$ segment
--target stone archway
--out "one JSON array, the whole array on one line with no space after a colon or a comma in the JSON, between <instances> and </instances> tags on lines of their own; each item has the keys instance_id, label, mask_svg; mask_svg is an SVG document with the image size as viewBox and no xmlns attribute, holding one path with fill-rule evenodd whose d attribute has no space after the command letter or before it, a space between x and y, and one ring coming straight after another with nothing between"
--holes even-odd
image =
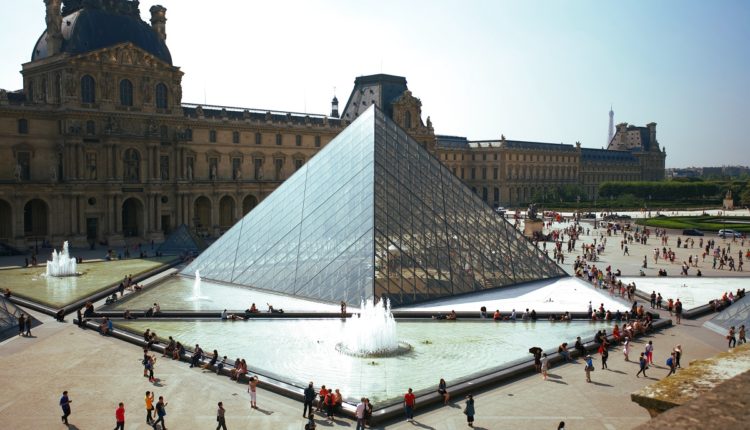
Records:
<instances>
[{"instance_id":1,"label":"stone archway","mask_svg":"<svg viewBox=\"0 0 750 430\"><path fill-rule=\"evenodd\" d=\"M209 231L212 225L211 220L211 202L208 198L204 196L200 196L195 200L194 205L194 217L193 222L195 227L200 230L207 232Z\"/></svg>"},{"instance_id":2,"label":"stone archway","mask_svg":"<svg viewBox=\"0 0 750 430\"><path fill-rule=\"evenodd\" d=\"M49 213L47 203L40 199L31 199L24 207L24 236L46 236L48 232Z\"/></svg>"},{"instance_id":3,"label":"stone archway","mask_svg":"<svg viewBox=\"0 0 750 430\"><path fill-rule=\"evenodd\" d=\"M0 240L8 240L12 238L13 234L13 227L12 210L11 206L8 202L4 200L0 200Z\"/></svg>"},{"instance_id":4,"label":"stone archway","mask_svg":"<svg viewBox=\"0 0 750 430\"><path fill-rule=\"evenodd\" d=\"M250 212L251 211L256 207L258 203L258 199L255 196L251 195L247 195L243 200L243 207L242 205L243 212L243 216Z\"/></svg>"},{"instance_id":5,"label":"stone archway","mask_svg":"<svg viewBox=\"0 0 750 430\"><path fill-rule=\"evenodd\" d=\"M235 202L233 198L229 196L225 196L220 199L219 205L219 225L222 230L226 230L233 225L235 221L234 217L235 207Z\"/></svg>"},{"instance_id":6,"label":"stone archway","mask_svg":"<svg viewBox=\"0 0 750 430\"><path fill-rule=\"evenodd\" d=\"M144 210L142 201L132 197L125 200L122 205L122 231L124 237L139 237L145 234L143 223Z\"/></svg>"}]
</instances>

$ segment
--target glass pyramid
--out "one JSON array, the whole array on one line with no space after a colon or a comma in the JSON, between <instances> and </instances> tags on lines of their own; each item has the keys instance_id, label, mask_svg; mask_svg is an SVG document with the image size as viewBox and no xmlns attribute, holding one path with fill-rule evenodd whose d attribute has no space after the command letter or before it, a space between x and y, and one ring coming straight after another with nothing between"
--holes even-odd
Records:
<instances>
[{"instance_id":1,"label":"glass pyramid","mask_svg":"<svg viewBox=\"0 0 750 430\"><path fill-rule=\"evenodd\" d=\"M172 232L163 243L156 249L164 255L179 255L184 253L193 254L198 254L207 248L206 242L194 232L189 229L185 224L181 224L177 229Z\"/></svg>"},{"instance_id":2,"label":"glass pyramid","mask_svg":"<svg viewBox=\"0 0 750 430\"><path fill-rule=\"evenodd\" d=\"M318 300L356 304L362 299L388 297L394 306L511 285L533 280L564 276L564 271L475 195L445 167L377 108L372 106L313 158L181 272L190 277L199 269L202 278L274 291Z\"/></svg>"},{"instance_id":3,"label":"glass pyramid","mask_svg":"<svg viewBox=\"0 0 750 430\"><path fill-rule=\"evenodd\" d=\"M730 327L734 326L737 332L739 331L739 327L743 325L750 326L750 300L744 299L736 302L720 312L710 320L704 323L704 327L708 328L722 335L726 335Z\"/></svg>"}]
</instances>

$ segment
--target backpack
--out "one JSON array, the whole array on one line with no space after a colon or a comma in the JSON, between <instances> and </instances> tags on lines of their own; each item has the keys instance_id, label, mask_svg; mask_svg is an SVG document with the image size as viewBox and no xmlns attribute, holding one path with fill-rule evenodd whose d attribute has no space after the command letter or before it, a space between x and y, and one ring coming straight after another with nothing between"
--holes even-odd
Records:
<instances>
[{"instance_id":1,"label":"backpack","mask_svg":"<svg viewBox=\"0 0 750 430\"><path fill-rule=\"evenodd\" d=\"M672 367L673 361L672 357L669 357L666 361L666 365L670 367Z\"/></svg>"}]
</instances>

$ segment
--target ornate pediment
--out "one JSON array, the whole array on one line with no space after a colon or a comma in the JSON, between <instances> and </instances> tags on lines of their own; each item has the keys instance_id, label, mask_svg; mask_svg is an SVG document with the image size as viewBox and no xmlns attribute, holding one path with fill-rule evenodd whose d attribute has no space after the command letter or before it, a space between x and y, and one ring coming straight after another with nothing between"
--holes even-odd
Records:
<instances>
[{"instance_id":1,"label":"ornate pediment","mask_svg":"<svg viewBox=\"0 0 750 430\"><path fill-rule=\"evenodd\" d=\"M206 159L207 163L211 158L216 158L220 160L221 158L221 153L216 150L212 149L207 151L206 152Z\"/></svg>"},{"instance_id":2,"label":"ornate pediment","mask_svg":"<svg viewBox=\"0 0 750 430\"><path fill-rule=\"evenodd\" d=\"M145 68L151 68L162 67L175 68L147 51L140 48L130 42L126 42L117 45L85 53L80 55L74 59L78 62L90 62L105 65L114 65L137 66Z\"/></svg>"}]
</instances>

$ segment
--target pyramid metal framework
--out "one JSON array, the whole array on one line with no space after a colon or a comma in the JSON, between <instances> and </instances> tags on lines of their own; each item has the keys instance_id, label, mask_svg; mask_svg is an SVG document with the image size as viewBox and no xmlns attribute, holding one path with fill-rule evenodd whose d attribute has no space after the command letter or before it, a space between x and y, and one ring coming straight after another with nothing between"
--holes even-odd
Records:
<instances>
[{"instance_id":1,"label":"pyramid metal framework","mask_svg":"<svg viewBox=\"0 0 750 430\"><path fill-rule=\"evenodd\" d=\"M179 255L185 253L198 254L207 248L206 242L194 232L189 229L185 224L182 224L174 230L158 248L159 252L165 255Z\"/></svg>"},{"instance_id":2,"label":"pyramid metal framework","mask_svg":"<svg viewBox=\"0 0 750 430\"><path fill-rule=\"evenodd\" d=\"M542 279L566 276L565 272L480 199L444 166L373 105L337 137L181 272L190 277L198 270L204 279L259 288L296 296L334 302L358 303L362 299L387 297L396 306Z\"/></svg>"},{"instance_id":3,"label":"pyramid metal framework","mask_svg":"<svg viewBox=\"0 0 750 430\"><path fill-rule=\"evenodd\" d=\"M7 330L17 327L18 319L23 313L19 308L9 301L2 297L0 297L0 334Z\"/></svg>"}]
</instances>

